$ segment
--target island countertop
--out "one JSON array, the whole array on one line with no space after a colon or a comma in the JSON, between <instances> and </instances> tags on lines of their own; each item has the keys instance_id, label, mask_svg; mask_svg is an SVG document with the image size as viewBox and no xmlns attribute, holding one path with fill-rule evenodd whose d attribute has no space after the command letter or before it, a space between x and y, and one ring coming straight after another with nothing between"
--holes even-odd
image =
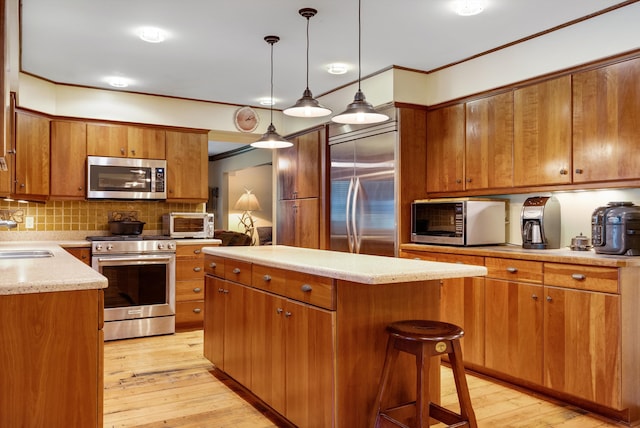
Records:
<instances>
[{"instance_id":1,"label":"island countertop","mask_svg":"<svg viewBox=\"0 0 640 428\"><path fill-rule=\"evenodd\" d=\"M223 257L285 269L318 275L331 278L366 284L381 284L431 280L477 276L483 276L487 274L487 269L482 266L434 262L390 257L356 254L333 251L302 248L279 245L251 246L203 247L203 253Z\"/></svg>"}]
</instances>

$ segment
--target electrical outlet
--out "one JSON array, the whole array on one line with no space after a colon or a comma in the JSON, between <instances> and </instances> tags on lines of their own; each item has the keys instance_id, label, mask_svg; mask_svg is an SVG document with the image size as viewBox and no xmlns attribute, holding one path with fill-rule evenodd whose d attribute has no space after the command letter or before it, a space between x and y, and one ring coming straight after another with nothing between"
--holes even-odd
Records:
<instances>
[{"instance_id":1,"label":"electrical outlet","mask_svg":"<svg viewBox=\"0 0 640 428\"><path fill-rule=\"evenodd\" d=\"M34 217L33 217L27 216L29 217L25 217L25 228L28 229L33 229L34 227Z\"/></svg>"}]
</instances>

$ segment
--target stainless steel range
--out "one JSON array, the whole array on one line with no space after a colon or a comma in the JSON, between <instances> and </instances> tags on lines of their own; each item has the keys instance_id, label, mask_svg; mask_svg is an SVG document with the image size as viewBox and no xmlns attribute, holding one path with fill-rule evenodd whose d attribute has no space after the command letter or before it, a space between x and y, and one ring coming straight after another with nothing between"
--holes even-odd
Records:
<instances>
[{"instance_id":1,"label":"stainless steel range","mask_svg":"<svg viewBox=\"0 0 640 428\"><path fill-rule=\"evenodd\" d=\"M175 333L175 259L176 245L175 241L163 236L119 235L87 237L92 243L92 267L106 277L109 283L104 293L104 339L110 340Z\"/></svg>"}]
</instances>

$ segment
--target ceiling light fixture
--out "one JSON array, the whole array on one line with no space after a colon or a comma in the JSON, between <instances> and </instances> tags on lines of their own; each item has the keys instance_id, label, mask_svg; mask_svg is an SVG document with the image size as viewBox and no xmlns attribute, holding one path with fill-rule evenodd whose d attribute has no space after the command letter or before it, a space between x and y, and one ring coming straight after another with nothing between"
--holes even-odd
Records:
<instances>
[{"instance_id":1,"label":"ceiling light fixture","mask_svg":"<svg viewBox=\"0 0 640 428\"><path fill-rule=\"evenodd\" d=\"M285 115L297 117L321 117L331 114L331 110L323 106L314 98L309 88L309 19L317 14L317 10L312 8L304 8L299 10L299 14L307 20L306 55L306 89L304 90L302 98L298 99L296 103L283 111Z\"/></svg>"},{"instance_id":2,"label":"ceiling light fixture","mask_svg":"<svg viewBox=\"0 0 640 428\"><path fill-rule=\"evenodd\" d=\"M152 27L143 27L138 30L138 35L140 39L146 42L151 43L159 43L163 42L166 38L166 32L160 28Z\"/></svg>"},{"instance_id":3,"label":"ceiling light fixture","mask_svg":"<svg viewBox=\"0 0 640 428\"><path fill-rule=\"evenodd\" d=\"M265 106L271 106L275 104L275 101L270 98L266 98L266 97L259 100L259 104Z\"/></svg>"},{"instance_id":4,"label":"ceiling light fixture","mask_svg":"<svg viewBox=\"0 0 640 428\"><path fill-rule=\"evenodd\" d=\"M354 97L354 101L348 105L346 110L338 115L334 116L331 121L346 124L366 124L382 122L390 119L387 115L376 112L372 105L367 102L364 94L361 89L361 4L361 0L358 0L358 89Z\"/></svg>"},{"instance_id":5,"label":"ceiling light fixture","mask_svg":"<svg viewBox=\"0 0 640 428\"><path fill-rule=\"evenodd\" d=\"M470 16L475 15L481 13L484 9L484 0L457 0L452 3L454 10L459 16Z\"/></svg>"},{"instance_id":6,"label":"ceiling light fixture","mask_svg":"<svg viewBox=\"0 0 640 428\"><path fill-rule=\"evenodd\" d=\"M348 71L348 67L346 64L340 63L332 63L327 66L327 71L331 74L339 75L344 74Z\"/></svg>"},{"instance_id":7,"label":"ceiling light fixture","mask_svg":"<svg viewBox=\"0 0 640 428\"><path fill-rule=\"evenodd\" d=\"M266 133L257 141L251 144L252 147L261 148L274 149L290 147L294 144L285 139L278 134L273 124L273 103L270 108L270 123ZM264 40L271 46L271 89L270 99L273 100L273 45L281 39L277 36L272 35L268 36L264 36Z\"/></svg>"},{"instance_id":8,"label":"ceiling light fixture","mask_svg":"<svg viewBox=\"0 0 640 428\"><path fill-rule=\"evenodd\" d=\"M110 86L117 88L124 88L129 86L129 82L128 79L121 77L111 77L107 79L107 80Z\"/></svg>"}]
</instances>

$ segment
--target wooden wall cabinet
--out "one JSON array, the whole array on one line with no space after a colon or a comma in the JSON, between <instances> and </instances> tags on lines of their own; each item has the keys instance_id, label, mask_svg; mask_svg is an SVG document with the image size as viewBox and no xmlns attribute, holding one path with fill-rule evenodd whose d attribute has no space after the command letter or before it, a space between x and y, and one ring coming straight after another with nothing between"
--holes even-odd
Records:
<instances>
[{"instance_id":1,"label":"wooden wall cabinet","mask_svg":"<svg viewBox=\"0 0 640 428\"><path fill-rule=\"evenodd\" d=\"M308 248L319 248L320 238L320 198L306 198L308 199L284 200L279 201L277 222L278 244L285 245Z\"/></svg>"},{"instance_id":2,"label":"wooden wall cabinet","mask_svg":"<svg viewBox=\"0 0 640 428\"><path fill-rule=\"evenodd\" d=\"M464 190L465 179L464 170L465 135L465 111L463 103L430 111L427 114L427 192L454 192Z\"/></svg>"},{"instance_id":3,"label":"wooden wall cabinet","mask_svg":"<svg viewBox=\"0 0 640 428\"><path fill-rule=\"evenodd\" d=\"M182 331L203 328L204 312L204 255L201 250L205 245L200 244L196 245L181 245L179 244L176 249L176 331Z\"/></svg>"},{"instance_id":4,"label":"wooden wall cabinet","mask_svg":"<svg viewBox=\"0 0 640 428\"><path fill-rule=\"evenodd\" d=\"M602 181L638 179L640 175L640 163L633 154L638 149L638 138L640 128L640 57L593 70L575 73L573 79L573 182L580 183Z\"/></svg>"},{"instance_id":5,"label":"wooden wall cabinet","mask_svg":"<svg viewBox=\"0 0 640 428\"><path fill-rule=\"evenodd\" d=\"M166 131L167 187L167 201L192 201L201 202L208 200L208 142L206 133L202 133L175 131Z\"/></svg>"},{"instance_id":6,"label":"wooden wall cabinet","mask_svg":"<svg viewBox=\"0 0 640 428\"><path fill-rule=\"evenodd\" d=\"M50 192L50 120L46 117L23 111L15 111L15 194L18 198L23 197L43 200L47 199Z\"/></svg>"},{"instance_id":7,"label":"wooden wall cabinet","mask_svg":"<svg viewBox=\"0 0 640 428\"><path fill-rule=\"evenodd\" d=\"M86 132L86 123L77 121L51 120L50 146L51 152L51 184L50 199L86 199L86 159L87 155Z\"/></svg>"},{"instance_id":8,"label":"wooden wall cabinet","mask_svg":"<svg viewBox=\"0 0 640 428\"><path fill-rule=\"evenodd\" d=\"M160 159L165 159L165 131L161 129L111 124L107 124L87 123L87 154L93 156L122 157Z\"/></svg>"}]
</instances>

